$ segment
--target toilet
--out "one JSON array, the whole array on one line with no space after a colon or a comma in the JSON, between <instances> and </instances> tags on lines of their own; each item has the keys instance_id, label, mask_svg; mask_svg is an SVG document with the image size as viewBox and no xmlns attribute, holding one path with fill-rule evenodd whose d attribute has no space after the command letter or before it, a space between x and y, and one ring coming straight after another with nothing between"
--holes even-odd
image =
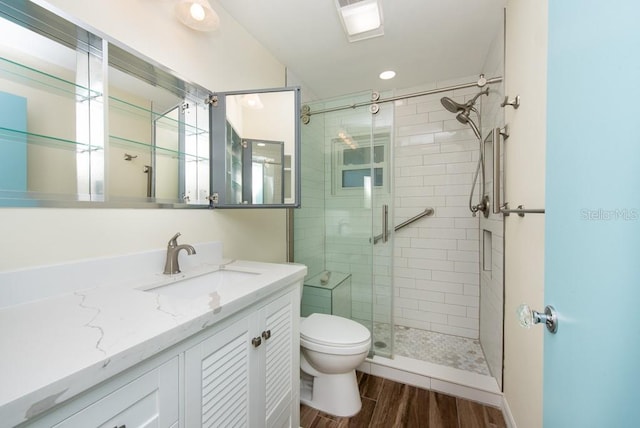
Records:
<instances>
[{"instance_id":1,"label":"toilet","mask_svg":"<svg viewBox=\"0 0 640 428\"><path fill-rule=\"evenodd\" d=\"M301 318L300 328L301 402L311 407L332 415L342 417L349 417L359 413L361 406L361 402L355 370L365 359L370 349L371 337L369 330L361 324L349 319L333 315L315 313L305 318Z\"/></svg>"}]
</instances>

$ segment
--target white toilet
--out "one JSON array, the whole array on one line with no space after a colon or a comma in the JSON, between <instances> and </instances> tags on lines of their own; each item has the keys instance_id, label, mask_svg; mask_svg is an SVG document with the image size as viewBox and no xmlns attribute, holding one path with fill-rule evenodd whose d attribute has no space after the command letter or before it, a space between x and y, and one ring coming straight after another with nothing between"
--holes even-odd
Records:
<instances>
[{"instance_id":1,"label":"white toilet","mask_svg":"<svg viewBox=\"0 0 640 428\"><path fill-rule=\"evenodd\" d=\"M314 313L306 318L302 318L300 324L301 368L302 372L300 401L304 404L332 415L343 417L349 417L359 413L361 406L361 402L355 370L365 359L370 349L371 337L369 330L361 324L349 319L332 315Z\"/></svg>"}]
</instances>

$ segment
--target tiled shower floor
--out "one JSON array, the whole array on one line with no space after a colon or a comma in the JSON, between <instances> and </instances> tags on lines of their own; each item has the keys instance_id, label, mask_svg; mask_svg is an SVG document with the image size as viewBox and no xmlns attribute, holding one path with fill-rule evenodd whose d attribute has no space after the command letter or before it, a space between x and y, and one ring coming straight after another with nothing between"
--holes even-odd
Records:
<instances>
[{"instance_id":1,"label":"tiled shower floor","mask_svg":"<svg viewBox=\"0 0 640 428\"><path fill-rule=\"evenodd\" d=\"M449 335L403 326L395 326L394 330L395 340L393 354L446 366L485 375L490 375L479 340ZM374 338L376 350L382 354L389 353L388 344L380 343L380 338L389 338L389 324L376 323L374 327Z\"/></svg>"}]
</instances>

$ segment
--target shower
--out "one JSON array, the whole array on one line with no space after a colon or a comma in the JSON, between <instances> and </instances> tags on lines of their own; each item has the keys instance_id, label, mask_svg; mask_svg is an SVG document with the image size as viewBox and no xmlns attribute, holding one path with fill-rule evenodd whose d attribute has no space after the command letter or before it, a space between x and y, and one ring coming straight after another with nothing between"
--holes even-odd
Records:
<instances>
[{"instance_id":1,"label":"shower","mask_svg":"<svg viewBox=\"0 0 640 428\"><path fill-rule=\"evenodd\" d=\"M486 88L478 93L470 100L462 105L448 97L441 98L441 102L444 108L450 112L456 114L456 118L460 123L469 125L473 131L479 142L480 146L479 157L469 197L469 208L475 218L478 211L482 211L485 217L488 217L489 211L488 204L489 206L488 196L485 196L485 191L484 187L485 179L485 172L484 157L482 147L482 138L479 126L481 127L481 120L480 115L475 106L477 99L482 95L488 95L490 88ZM480 173L480 189L481 201L477 204L473 205L473 194ZM478 125L471 119L470 114L472 111L477 115Z\"/></svg>"}]
</instances>

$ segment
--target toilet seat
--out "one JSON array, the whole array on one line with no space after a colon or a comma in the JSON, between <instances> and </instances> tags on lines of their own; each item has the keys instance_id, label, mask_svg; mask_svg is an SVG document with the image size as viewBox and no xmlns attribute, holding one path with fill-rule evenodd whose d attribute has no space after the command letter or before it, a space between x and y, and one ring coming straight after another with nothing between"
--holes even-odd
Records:
<instances>
[{"instance_id":1,"label":"toilet seat","mask_svg":"<svg viewBox=\"0 0 640 428\"><path fill-rule=\"evenodd\" d=\"M346 318L325 314L314 313L302 321L300 325L300 342L302 347L314 351L338 355L347 355L356 354L369 351L371 334L368 329L362 325L352 320Z\"/></svg>"}]
</instances>

